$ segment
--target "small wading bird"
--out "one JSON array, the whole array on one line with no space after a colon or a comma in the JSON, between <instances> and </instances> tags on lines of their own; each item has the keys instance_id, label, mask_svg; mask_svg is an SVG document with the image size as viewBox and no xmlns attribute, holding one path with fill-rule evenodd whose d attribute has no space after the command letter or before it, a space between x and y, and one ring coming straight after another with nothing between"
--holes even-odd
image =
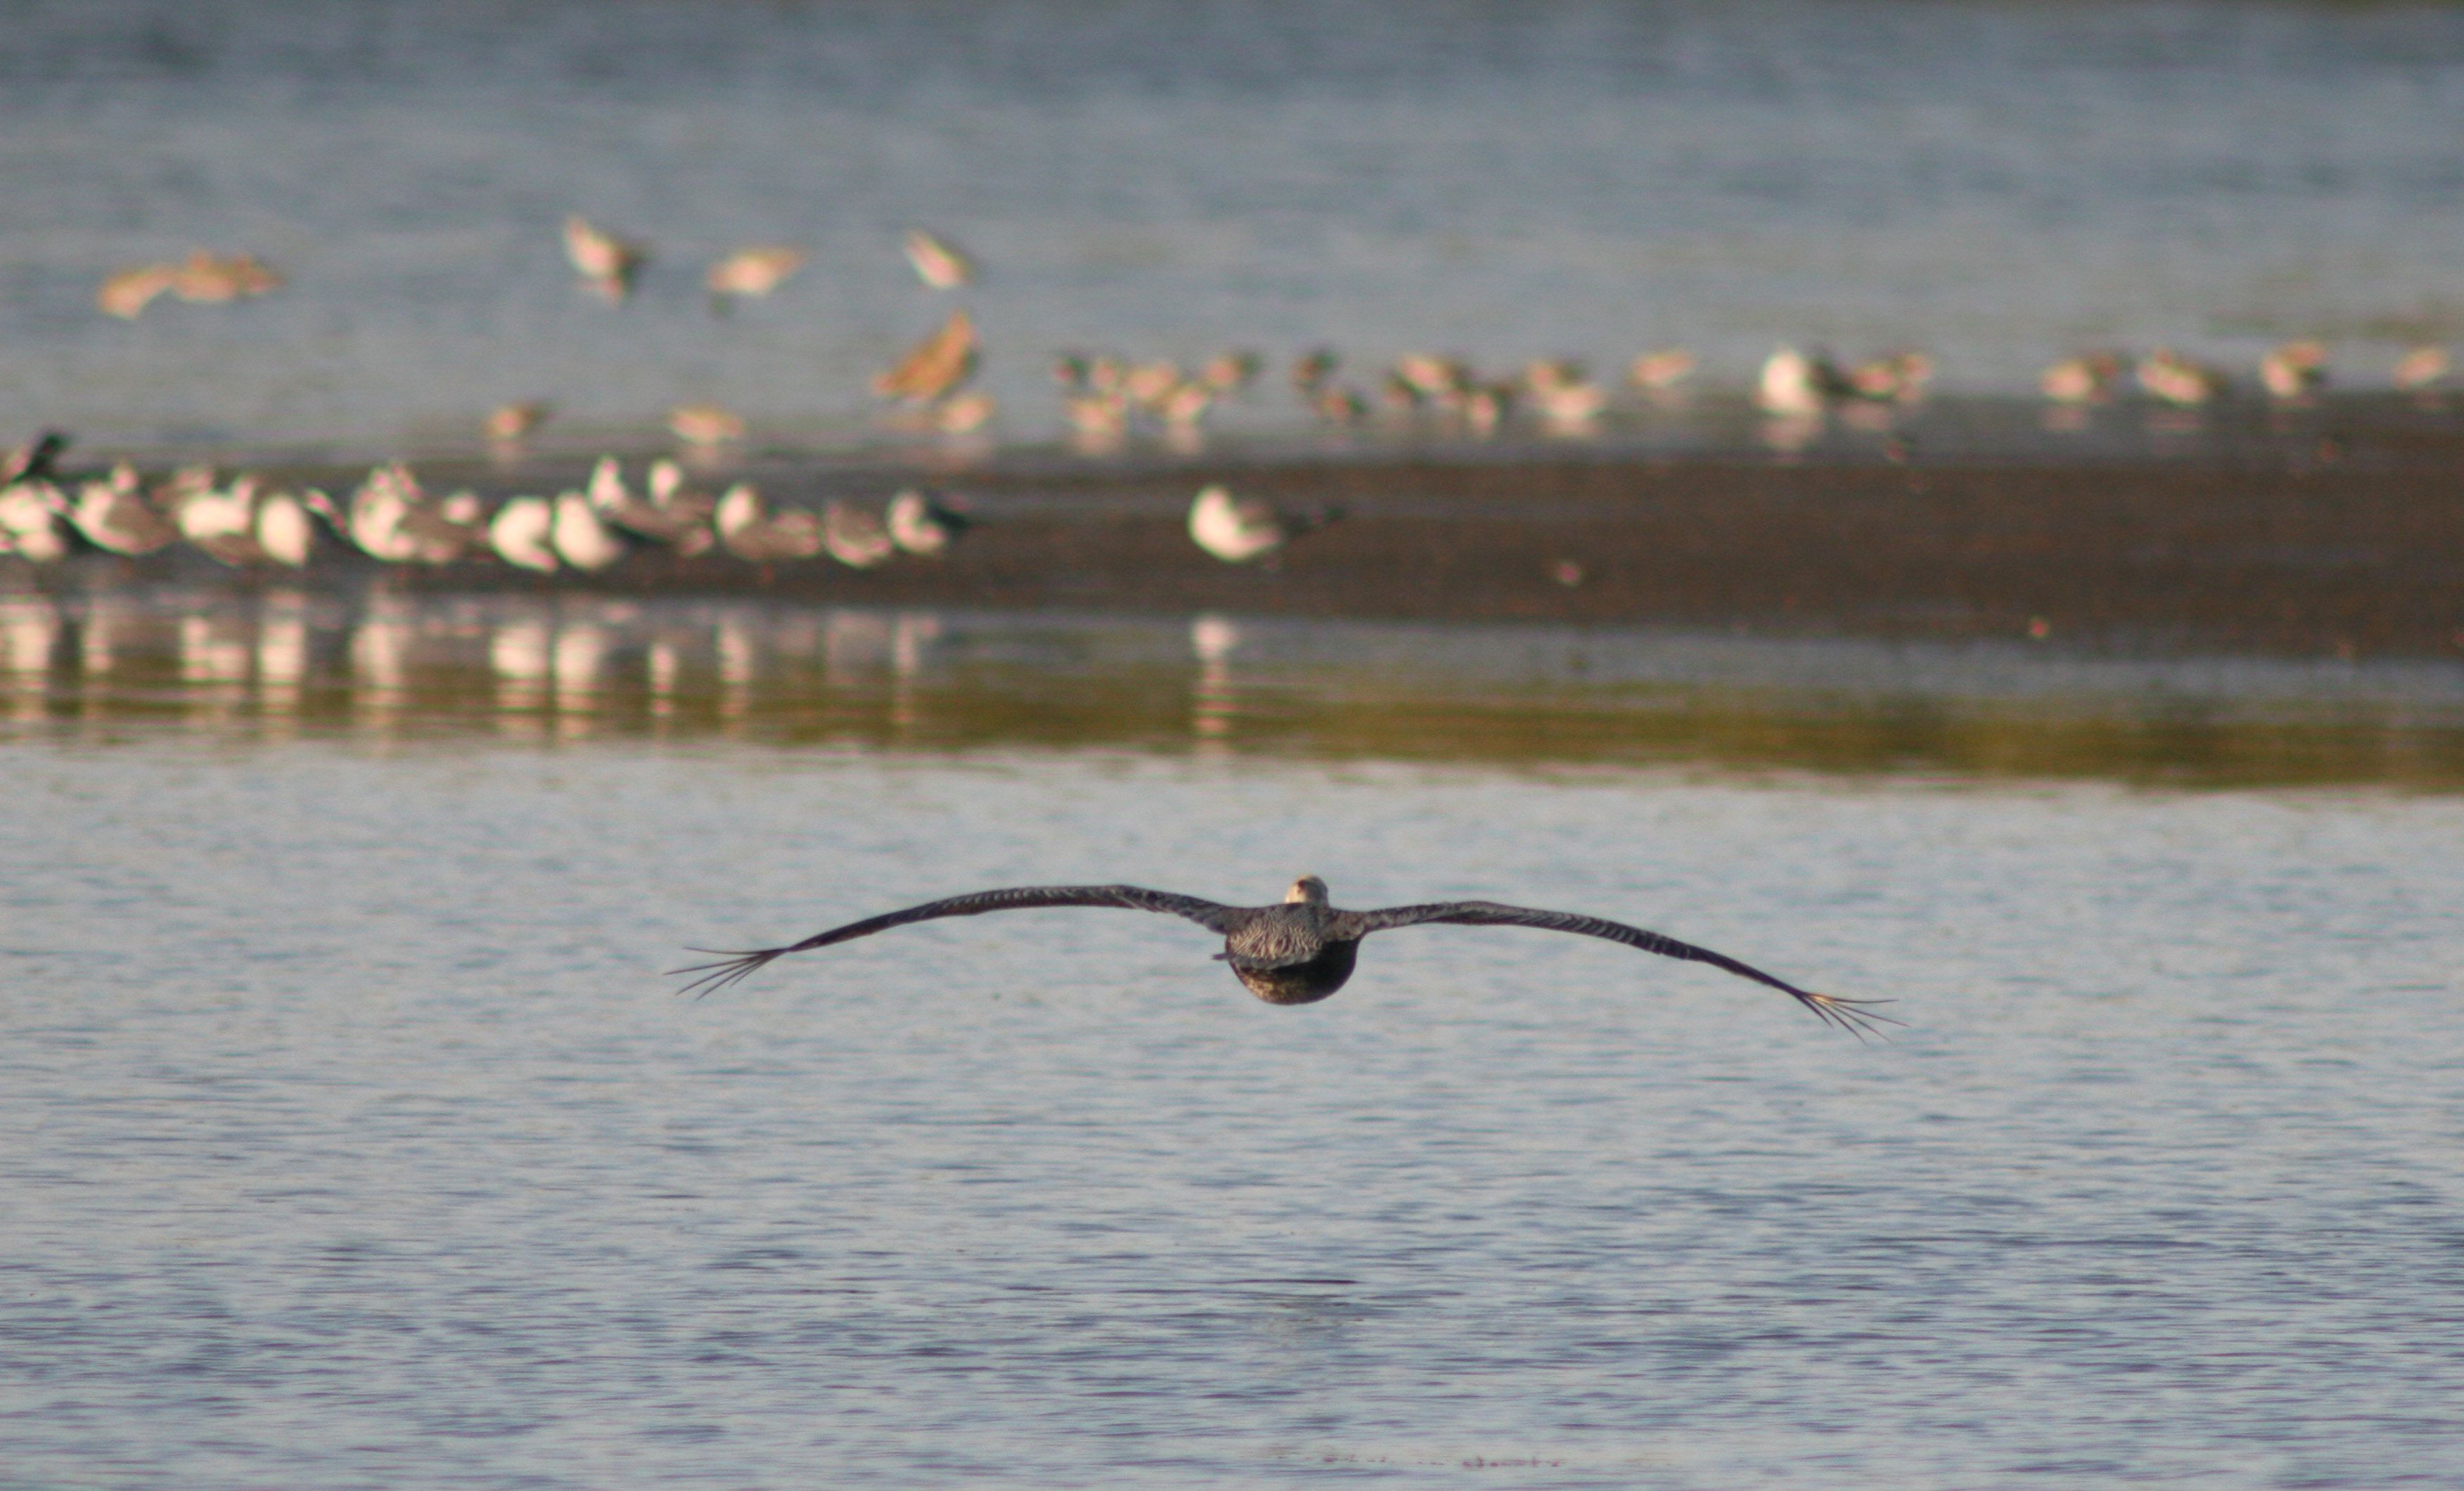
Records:
<instances>
[{"instance_id":1,"label":"small wading bird","mask_svg":"<svg viewBox=\"0 0 2464 1491\"><path fill-rule=\"evenodd\" d=\"M1844 999L1804 990L1727 956L1641 929L1595 917L1480 901L1436 903L1351 912L1331 908L1324 880L1309 874L1292 883L1282 905L1236 907L1190 896L1123 885L1004 888L939 900L837 927L788 946L738 951L693 949L719 954L721 960L674 970L674 976L694 976L682 992L703 995L726 988L784 955L858 938L912 923L1001 910L1053 907L1092 907L1142 910L1181 916L1224 936L1224 951L1217 955L1258 998L1276 1005L1309 1004L1337 993L1354 971L1359 941L1371 932L1416 925L1519 926L1595 936L1663 956L1707 964L1788 994L1819 1018L1859 1036L1889 1018L1871 1012L1872 1001Z\"/></svg>"},{"instance_id":2,"label":"small wading bird","mask_svg":"<svg viewBox=\"0 0 2464 1491\"><path fill-rule=\"evenodd\" d=\"M563 226L563 237L569 262L587 286L612 304L621 302L628 294L648 252L639 245L622 239L600 229L578 214L568 215Z\"/></svg>"}]
</instances>

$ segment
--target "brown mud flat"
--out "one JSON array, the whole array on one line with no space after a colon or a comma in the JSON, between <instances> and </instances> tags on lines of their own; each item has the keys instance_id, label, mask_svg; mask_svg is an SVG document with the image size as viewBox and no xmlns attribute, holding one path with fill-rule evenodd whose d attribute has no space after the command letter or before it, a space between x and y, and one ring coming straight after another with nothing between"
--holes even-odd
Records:
<instances>
[{"instance_id":1,"label":"brown mud flat","mask_svg":"<svg viewBox=\"0 0 2464 1491\"><path fill-rule=\"evenodd\" d=\"M1324 461L1141 473L971 477L961 487L979 523L942 560L902 559L863 573L825 560L758 570L731 559L644 557L582 584L605 591L760 593L836 603L1677 626L1871 637L2032 637L2123 650L2223 650L2292 655L2464 657L2464 478L2414 469L2230 469L2164 462L2067 467L1557 460L1510 464ZM1266 563L1226 565L1197 549L1185 529L1190 496L1212 479L1298 513L1339 509L1341 516ZM421 588L529 582L492 565L406 576ZM806 496L790 478L764 487L789 502Z\"/></svg>"},{"instance_id":2,"label":"brown mud flat","mask_svg":"<svg viewBox=\"0 0 2464 1491\"><path fill-rule=\"evenodd\" d=\"M760 464L744 470L775 502L879 501L909 481L958 494L977 522L945 559L900 558L863 572L823 559L759 568L727 558L641 553L600 576L542 579L486 559L432 570L391 568L385 581L406 590L755 595L834 604L1672 626L1772 634L1900 638L2038 638L2062 646L2142 652L2217 651L2299 656L2464 657L2464 475L2447 442L2401 460L2101 460L2068 463L1531 454L1511 461L1342 455L1173 463L1137 469L1093 461L923 471L913 465ZM1202 484L1217 480L1291 511L1341 514L1267 562L1227 565L1198 550L1186 531L1187 505ZM41 571L2 559L36 587L211 572L200 555ZM484 491L551 490L579 471L492 472L476 466L463 472L422 471L433 491L467 480ZM381 566L328 552L310 583L364 583ZM244 586L299 581L233 575Z\"/></svg>"}]
</instances>

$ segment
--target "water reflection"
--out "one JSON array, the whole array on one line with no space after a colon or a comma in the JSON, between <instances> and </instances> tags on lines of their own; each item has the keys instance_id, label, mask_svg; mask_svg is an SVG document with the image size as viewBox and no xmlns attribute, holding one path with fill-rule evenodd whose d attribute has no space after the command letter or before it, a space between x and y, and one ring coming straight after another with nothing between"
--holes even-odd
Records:
<instances>
[{"instance_id":1,"label":"water reflection","mask_svg":"<svg viewBox=\"0 0 2464 1491\"><path fill-rule=\"evenodd\" d=\"M479 734L547 743L630 736L928 749L1113 749L1563 765L1694 761L1727 768L2062 777L2198 783L2391 783L2436 791L2464 790L2464 666L2215 659L2095 659L2018 644L1961 647L1766 640L1636 631L1301 623L1209 615L1181 620L809 607L751 602L649 603L581 598L410 598L375 591L363 598L225 592L0 596L0 733L108 736L146 724L265 740L321 734L419 741Z\"/></svg>"},{"instance_id":2,"label":"water reflection","mask_svg":"<svg viewBox=\"0 0 2464 1491\"><path fill-rule=\"evenodd\" d=\"M1223 617L1206 615L1194 620L1191 629L1191 647L1199 667L1192 693L1192 733L1202 748L1223 742L1230 734L1237 707L1229 660L1241 642L1240 628Z\"/></svg>"}]
</instances>

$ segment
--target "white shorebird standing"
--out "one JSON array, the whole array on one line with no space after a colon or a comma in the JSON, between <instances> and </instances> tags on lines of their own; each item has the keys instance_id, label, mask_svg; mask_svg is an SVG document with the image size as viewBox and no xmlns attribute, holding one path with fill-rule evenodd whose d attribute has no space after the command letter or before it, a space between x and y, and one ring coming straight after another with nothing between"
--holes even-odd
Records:
<instances>
[{"instance_id":1,"label":"white shorebird standing","mask_svg":"<svg viewBox=\"0 0 2464 1491\"><path fill-rule=\"evenodd\" d=\"M2224 392L2229 383L2221 372L2161 346L2147 354L2137 363L2136 376L2143 390L2159 401L2189 408L2207 404Z\"/></svg>"},{"instance_id":2,"label":"white shorebird standing","mask_svg":"<svg viewBox=\"0 0 2464 1491\"><path fill-rule=\"evenodd\" d=\"M135 469L123 461L114 467L106 480L85 482L65 515L77 534L96 548L125 557L137 557L155 553L179 539L178 530L145 501Z\"/></svg>"},{"instance_id":3,"label":"white shorebird standing","mask_svg":"<svg viewBox=\"0 0 2464 1491\"><path fill-rule=\"evenodd\" d=\"M1915 403L1923 398L1936 369L1932 357L1922 351L1903 350L1859 364L1844 376L1847 391L1861 399L1890 403Z\"/></svg>"},{"instance_id":4,"label":"white shorebird standing","mask_svg":"<svg viewBox=\"0 0 2464 1491\"><path fill-rule=\"evenodd\" d=\"M1639 354L1628 367L1628 381L1637 389L1647 394L1664 394L1674 389L1696 370L1697 355L1683 348L1667 348Z\"/></svg>"},{"instance_id":5,"label":"white shorebird standing","mask_svg":"<svg viewBox=\"0 0 2464 1491\"><path fill-rule=\"evenodd\" d=\"M2326 383L2327 351L2321 342L2305 340L2282 343L2263 355L2257 367L2261 384L2271 397L2286 403L2306 399Z\"/></svg>"},{"instance_id":6,"label":"white shorebird standing","mask_svg":"<svg viewBox=\"0 0 2464 1491\"><path fill-rule=\"evenodd\" d=\"M611 303L621 302L627 295L648 252L639 245L619 238L596 227L577 213L566 217L562 230L565 249L572 267L589 287Z\"/></svg>"},{"instance_id":7,"label":"white shorebird standing","mask_svg":"<svg viewBox=\"0 0 2464 1491\"><path fill-rule=\"evenodd\" d=\"M263 493L257 501L252 534L265 559L294 569L304 568L313 560L318 545L317 525L302 498L287 490Z\"/></svg>"},{"instance_id":8,"label":"white shorebird standing","mask_svg":"<svg viewBox=\"0 0 2464 1491\"><path fill-rule=\"evenodd\" d=\"M1785 344L1774 351L1762 366L1755 391L1755 402L1765 412L1783 417L1809 417L1821 415L1845 387L1841 376L1828 358L1818 353L1809 354Z\"/></svg>"},{"instance_id":9,"label":"white shorebird standing","mask_svg":"<svg viewBox=\"0 0 2464 1491\"><path fill-rule=\"evenodd\" d=\"M1585 433L1595 428L1609 400L1606 390L1589 379L1585 368L1577 362L1562 359L1536 359L1528 364L1522 378L1523 391L1545 428L1559 434Z\"/></svg>"},{"instance_id":10,"label":"white shorebird standing","mask_svg":"<svg viewBox=\"0 0 2464 1491\"><path fill-rule=\"evenodd\" d=\"M957 436L971 434L983 428L997 413L998 404L992 395L979 390L957 393L930 406L927 421L932 428L945 435Z\"/></svg>"},{"instance_id":11,"label":"white shorebird standing","mask_svg":"<svg viewBox=\"0 0 2464 1491\"><path fill-rule=\"evenodd\" d=\"M901 549L921 557L938 557L945 554L970 522L964 515L919 490L911 488L895 493L885 510L885 523L891 539Z\"/></svg>"},{"instance_id":12,"label":"white shorebird standing","mask_svg":"<svg viewBox=\"0 0 2464 1491\"><path fill-rule=\"evenodd\" d=\"M1205 487L1195 499L1188 515L1188 529L1193 540L1207 553L1226 562L1239 563L1271 557L1293 539L1333 521L1340 514L1332 509L1307 515L1285 512L1257 497L1236 497L1228 489L1219 484Z\"/></svg>"},{"instance_id":13,"label":"white shorebird standing","mask_svg":"<svg viewBox=\"0 0 2464 1491\"><path fill-rule=\"evenodd\" d=\"M252 474L240 474L226 488L216 488L210 468L195 467L177 471L159 503L191 544L223 563L238 567L266 563L270 558L255 537L259 479Z\"/></svg>"},{"instance_id":14,"label":"white shorebird standing","mask_svg":"<svg viewBox=\"0 0 2464 1491\"><path fill-rule=\"evenodd\" d=\"M2437 345L2423 345L2408 349L2392 369L2391 380L2397 389L2409 392L2423 392L2445 381L2452 369L2452 360L2447 348Z\"/></svg>"},{"instance_id":15,"label":"white shorebird standing","mask_svg":"<svg viewBox=\"0 0 2464 1491\"><path fill-rule=\"evenodd\" d=\"M1271 1005L1302 1005L1325 1000L1343 987L1354 971L1359 944L1370 933L1413 926L1435 925L1524 927L1596 937L1661 956L1705 964L1786 994L1822 1020L1859 1036L1890 1019L1874 1011L1876 1001L1842 998L1803 989L1725 954L1623 923L1581 914L1480 901L1432 903L1350 912L1331 907L1324 880L1307 874L1293 883L1279 905L1242 907L1127 885L1013 888L951 897L843 925L788 945L734 952L695 949L718 954L720 960L673 971L693 977L684 992L703 995L724 989L787 954L830 946L918 922L1002 910L1066 907L1120 909L1176 915L1223 937L1222 960L1249 992Z\"/></svg>"},{"instance_id":16,"label":"white shorebird standing","mask_svg":"<svg viewBox=\"0 0 2464 1491\"><path fill-rule=\"evenodd\" d=\"M1217 394L1228 396L1246 388L1257 377L1263 366L1263 359L1255 352L1243 349L1235 349L1217 354L1202 363L1197 380Z\"/></svg>"},{"instance_id":17,"label":"white shorebird standing","mask_svg":"<svg viewBox=\"0 0 2464 1491\"><path fill-rule=\"evenodd\" d=\"M771 514L754 485L739 481L721 495L712 518L721 544L735 557L757 563L811 559L822 551L824 538L821 518L808 511L791 510Z\"/></svg>"},{"instance_id":18,"label":"white shorebird standing","mask_svg":"<svg viewBox=\"0 0 2464 1491\"><path fill-rule=\"evenodd\" d=\"M627 538L605 520L584 493L567 490L555 498L549 528L549 541L563 563L585 573L595 573L616 564L631 551Z\"/></svg>"},{"instance_id":19,"label":"white shorebird standing","mask_svg":"<svg viewBox=\"0 0 2464 1491\"><path fill-rule=\"evenodd\" d=\"M546 400L517 400L501 405L491 410L482 423L483 433L490 443L499 445L515 445L526 439L554 414L555 406Z\"/></svg>"},{"instance_id":20,"label":"white shorebird standing","mask_svg":"<svg viewBox=\"0 0 2464 1491\"><path fill-rule=\"evenodd\" d=\"M561 565L552 537L556 505L541 495L517 495L501 503L489 522L489 539L494 552L508 564L544 574L554 573Z\"/></svg>"},{"instance_id":21,"label":"white shorebird standing","mask_svg":"<svg viewBox=\"0 0 2464 1491\"><path fill-rule=\"evenodd\" d=\"M49 480L18 480L0 487L0 552L13 552L34 563L52 563L67 556L70 546L61 516L69 504L65 493Z\"/></svg>"},{"instance_id":22,"label":"white shorebird standing","mask_svg":"<svg viewBox=\"0 0 2464 1491\"><path fill-rule=\"evenodd\" d=\"M613 456L603 456L596 464L584 492L592 507L605 520L631 536L669 547L689 558L706 551L715 541L699 512L689 503L677 502L682 488L682 470L672 460L653 463L654 490L649 500L634 495L624 480L620 464Z\"/></svg>"},{"instance_id":23,"label":"white shorebird standing","mask_svg":"<svg viewBox=\"0 0 2464 1491\"><path fill-rule=\"evenodd\" d=\"M454 514L429 503L409 469L399 462L374 469L355 493L338 524L356 546L373 558L391 563L411 562L441 565L456 561L484 539L475 513L458 511L473 505L457 502Z\"/></svg>"},{"instance_id":24,"label":"white shorebird standing","mask_svg":"<svg viewBox=\"0 0 2464 1491\"><path fill-rule=\"evenodd\" d=\"M2038 382L2041 393L2052 402L2070 405L2100 404L2110 400L2123 368L2123 359L2115 352L2089 352L2058 361L2045 369Z\"/></svg>"},{"instance_id":25,"label":"white shorebird standing","mask_svg":"<svg viewBox=\"0 0 2464 1491\"><path fill-rule=\"evenodd\" d=\"M825 504L822 516L824 551L840 563L855 569L870 569L880 565L898 553L898 547L880 516L848 503L833 500Z\"/></svg>"},{"instance_id":26,"label":"white shorebird standing","mask_svg":"<svg viewBox=\"0 0 2464 1491\"><path fill-rule=\"evenodd\" d=\"M675 406L669 413L668 426L671 433L690 446L707 448L719 446L743 439L747 431L746 422L741 416L721 406L707 402Z\"/></svg>"}]
</instances>

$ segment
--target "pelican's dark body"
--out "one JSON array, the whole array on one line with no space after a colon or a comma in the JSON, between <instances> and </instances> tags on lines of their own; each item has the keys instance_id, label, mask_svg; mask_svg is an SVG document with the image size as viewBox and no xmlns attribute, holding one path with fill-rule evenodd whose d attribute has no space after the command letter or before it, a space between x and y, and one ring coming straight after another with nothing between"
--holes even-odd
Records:
<instances>
[{"instance_id":1,"label":"pelican's dark body","mask_svg":"<svg viewBox=\"0 0 2464 1491\"><path fill-rule=\"evenodd\" d=\"M1329 942L1316 955L1304 962L1277 967L1243 967L1234 960L1234 971L1240 981L1261 999L1274 1005L1297 1005L1317 1002L1333 995L1346 983L1354 971L1359 945L1356 940Z\"/></svg>"}]
</instances>

